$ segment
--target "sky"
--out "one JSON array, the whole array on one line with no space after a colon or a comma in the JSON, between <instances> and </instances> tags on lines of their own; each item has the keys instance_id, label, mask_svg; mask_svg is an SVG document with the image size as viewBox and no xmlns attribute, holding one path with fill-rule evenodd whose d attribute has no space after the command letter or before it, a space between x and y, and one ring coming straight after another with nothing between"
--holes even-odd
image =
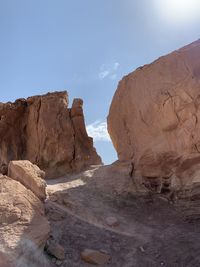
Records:
<instances>
[{"instance_id":1,"label":"sky","mask_svg":"<svg viewBox=\"0 0 200 267\"><path fill-rule=\"evenodd\" d=\"M106 129L106 119L111 101L119 81L125 75L133 71L139 66L150 63L159 57L194 41L200 38L200 0L16 0L0 0L0 102L14 101L15 99L54 91L67 90L71 103L74 98L82 98L84 102L84 112L88 133L93 136L96 149L101 156L105 164L115 161L117 157Z\"/></svg>"}]
</instances>

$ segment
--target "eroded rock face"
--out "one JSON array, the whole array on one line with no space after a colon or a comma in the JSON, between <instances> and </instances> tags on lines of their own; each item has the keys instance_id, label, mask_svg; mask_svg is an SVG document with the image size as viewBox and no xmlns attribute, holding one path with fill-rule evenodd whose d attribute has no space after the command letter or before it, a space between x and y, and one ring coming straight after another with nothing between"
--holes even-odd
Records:
<instances>
[{"instance_id":1,"label":"eroded rock face","mask_svg":"<svg viewBox=\"0 0 200 267\"><path fill-rule=\"evenodd\" d=\"M133 166L133 171L136 176L140 176L143 183L149 186L149 188L158 191L170 190L171 187L177 190L200 183L199 161L200 145L200 46L200 40L196 42L157 60L151 64L143 66L125 77L120 82L112 102L108 118L108 129L120 161L130 162Z\"/></svg>"},{"instance_id":2,"label":"eroded rock face","mask_svg":"<svg viewBox=\"0 0 200 267\"><path fill-rule=\"evenodd\" d=\"M28 189L29 189L43 202L46 198L46 183L44 180L45 176L45 172L41 171L39 167L26 160L21 160L17 161L10 161L8 168L8 176L13 179L20 182L22 184Z\"/></svg>"},{"instance_id":3,"label":"eroded rock face","mask_svg":"<svg viewBox=\"0 0 200 267\"><path fill-rule=\"evenodd\" d=\"M61 92L49 93L45 95L16 100L15 103L0 103L0 134L1 138L0 145L0 165L4 166L12 160L28 160L37 165L43 170L45 170L48 178L60 176L68 172L78 171L92 164L97 165L102 163L93 146L93 141L86 133L82 106L83 102L79 99L75 99L71 108L68 107L68 96L66 92Z\"/></svg>"},{"instance_id":4,"label":"eroded rock face","mask_svg":"<svg viewBox=\"0 0 200 267\"><path fill-rule=\"evenodd\" d=\"M45 216L44 206L42 202L33 194L33 192L27 189L20 183L6 176L0 176L0 252L6 254L11 253L15 253L17 254L22 252L21 249L23 249L29 245L33 248L43 248L48 237L49 231L49 224Z\"/></svg>"}]
</instances>

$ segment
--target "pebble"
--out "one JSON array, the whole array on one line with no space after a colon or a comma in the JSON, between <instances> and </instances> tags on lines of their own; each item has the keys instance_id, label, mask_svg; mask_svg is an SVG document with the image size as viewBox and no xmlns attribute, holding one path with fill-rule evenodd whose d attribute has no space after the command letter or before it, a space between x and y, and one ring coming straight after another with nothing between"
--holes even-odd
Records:
<instances>
[{"instance_id":1,"label":"pebble","mask_svg":"<svg viewBox=\"0 0 200 267\"><path fill-rule=\"evenodd\" d=\"M58 260L56 262L57 267L58 265L59 267L62 263L62 261Z\"/></svg>"},{"instance_id":2,"label":"pebble","mask_svg":"<svg viewBox=\"0 0 200 267\"><path fill-rule=\"evenodd\" d=\"M82 251L81 256L82 260L83 260L88 263L92 264L101 265L107 264L110 260L111 259L110 255L109 255L105 253L103 253L97 250L89 249L84 249L86 250Z\"/></svg>"},{"instance_id":3,"label":"pebble","mask_svg":"<svg viewBox=\"0 0 200 267\"><path fill-rule=\"evenodd\" d=\"M56 263L56 258L52 258L51 262L52 260L52 263Z\"/></svg>"},{"instance_id":4,"label":"pebble","mask_svg":"<svg viewBox=\"0 0 200 267\"><path fill-rule=\"evenodd\" d=\"M116 217L110 216L111 217L107 217L106 220L107 225L111 227L115 227L119 225L119 222Z\"/></svg>"},{"instance_id":5,"label":"pebble","mask_svg":"<svg viewBox=\"0 0 200 267\"><path fill-rule=\"evenodd\" d=\"M145 251L143 247L142 246L139 247L141 251L142 252L144 253Z\"/></svg>"},{"instance_id":6,"label":"pebble","mask_svg":"<svg viewBox=\"0 0 200 267\"><path fill-rule=\"evenodd\" d=\"M65 258L65 251L63 247L59 244L55 242L50 242L49 240L47 248L47 252L51 255L52 255L59 260L64 260Z\"/></svg>"}]
</instances>

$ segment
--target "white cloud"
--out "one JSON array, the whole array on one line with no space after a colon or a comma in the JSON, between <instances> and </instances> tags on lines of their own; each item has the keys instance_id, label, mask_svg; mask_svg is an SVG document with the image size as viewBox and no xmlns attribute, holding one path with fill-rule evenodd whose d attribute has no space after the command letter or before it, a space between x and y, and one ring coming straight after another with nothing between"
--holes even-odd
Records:
<instances>
[{"instance_id":1,"label":"white cloud","mask_svg":"<svg viewBox=\"0 0 200 267\"><path fill-rule=\"evenodd\" d=\"M100 69L99 75L98 75L100 80L102 80L106 78L107 77L108 77L113 80L117 78L117 74L116 73L120 65L118 62L116 62L110 65L107 65L103 64Z\"/></svg>"},{"instance_id":2,"label":"white cloud","mask_svg":"<svg viewBox=\"0 0 200 267\"><path fill-rule=\"evenodd\" d=\"M107 77L110 73L108 70L106 70L99 73L99 79L102 80Z\"/></svg>"},{"instance_id":3,"label":"white cloud","mask_svg":"<svg viewBox=\"0 0 200 267\"><path fill-rule=\"evenodd\" d=\"M86 127L89 137L90 135L94 140L95 141L105 141L110 142L111 140L107 130L107 123L105 122L99 121L95 121L95 122L91 124Z\"/></svg>"}]
</instances>

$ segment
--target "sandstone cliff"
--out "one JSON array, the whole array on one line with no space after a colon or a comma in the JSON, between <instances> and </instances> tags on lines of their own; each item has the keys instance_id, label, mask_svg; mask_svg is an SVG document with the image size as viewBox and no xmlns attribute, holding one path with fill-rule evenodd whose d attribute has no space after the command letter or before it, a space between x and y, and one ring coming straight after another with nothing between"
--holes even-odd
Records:
<instances>
[{"instance_id":1,"label":"sandstone cliff","mask_svg":"<svg viewBox=\"0 0 200 267\"><path fill-rule=\"evenodd\" d=\"M108 118L108 129L120 161L130 162L133 168L131 173L140 178L141 182L147 187L157 191L188 188L192 185L200 183L199 173L200 157L200 52L200 40L185 47L166 56L162 57L151 64L141 67L121 80L112 102Z\"/></svg>"},{"instance_id":2,"label":"sandstone cliff","mask_svg":"<svg viewBox=\"0 0 200 267\"><path fill-rule=\"evenodd\" d=\"M85 127L84 117L82 107L83 101L79 99L75 99L71 108L68 107L68 96L66 91L61 92L55 92L40 96L29 97L28 99L19 99L12 103L1 103L0 106L0 165L7 165L12 160L29 160L44 170L49 178L62 175L69 172L78 171L85 168L90 165L95 164L101 164L101 159L97 154L93 146L93 142L92 138L88 137Z\"/></svg>"}]
</instances>

